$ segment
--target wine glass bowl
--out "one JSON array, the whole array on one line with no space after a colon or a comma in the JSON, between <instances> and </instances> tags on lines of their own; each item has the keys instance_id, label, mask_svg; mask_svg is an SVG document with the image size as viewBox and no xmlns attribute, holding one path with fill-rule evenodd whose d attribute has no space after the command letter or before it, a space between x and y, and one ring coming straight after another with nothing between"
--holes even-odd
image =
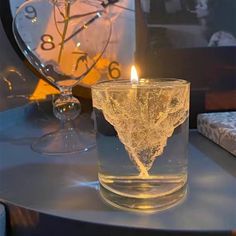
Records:
<instances>
[{"instance_id":1,"label":"wine glass bowl","mask_svg":"<svg viewBox=\"0 0 236 236\"><path fill-rule=\"evenodd\" d=\"M106 14L104 5L92 5L82 0L30 0L21 5L17 12L13 22L13 32L16 40L19 46L26 58L33 66L48 82L60 91L60 96L53 101L53 111L55 116L64 123L63 132L56 132L45 136L32 146L34 150L43 153L52 154L67 153L87 150L95 144L92 136L87 133L75 132L75 129L65 124L77 118L81 110L81 106L79 100L72 95L72 88L80 82L93 69L104 53L110 40L111 34L111 24L109 19ZM70 147L64 147L63 140L74 137L71 141L74 144ZM82 145L80 139L87 140ZM100 32L101 26L103 30L102 35ZM55 145L52 139L57 140ZM39 146L38 142L42 142Z\"/></svg>"}]
</instances>

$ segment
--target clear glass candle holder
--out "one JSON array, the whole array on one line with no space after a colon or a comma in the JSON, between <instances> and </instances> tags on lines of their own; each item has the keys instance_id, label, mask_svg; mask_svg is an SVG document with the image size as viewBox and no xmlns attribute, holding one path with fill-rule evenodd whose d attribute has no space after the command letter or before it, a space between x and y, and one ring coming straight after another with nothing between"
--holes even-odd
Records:
<instances>
[{"instance_id":1,"label":"clear glass candle holder","mask_svg":"<svg viewBox=\"0 0 236 236\"><path fill-rule=\"evenodd\" d=\"M97 146L99 162L99 170L98 175L101 193L106 201L115 206L127 209L149 211L166 209L180 202L184 197L186 193L187 179L187 153L188 137L189 95L190 86L187 81L174 79L141 79L139 82L134 84L127 80L111 81L100 83L92 87L93 106L96 110L97 126L101 128L97 130ZM115 128L118 136L112 136L113 132L107 132L106 124L102 122L101 115L105 117L106 121Z\"/></svg>"}]
</instances>

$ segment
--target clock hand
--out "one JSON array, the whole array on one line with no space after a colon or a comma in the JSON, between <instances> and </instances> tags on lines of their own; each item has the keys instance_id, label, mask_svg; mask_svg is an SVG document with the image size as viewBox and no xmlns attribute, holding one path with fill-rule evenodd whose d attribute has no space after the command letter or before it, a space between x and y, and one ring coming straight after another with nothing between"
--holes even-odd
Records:
<instances>
[{"instance_id":1,"label":"clock hand","mask_svg":"<svg viewBox=\"0 0 236 236\"><path fill-rule=\"evenodd\" d=\"M131 12L135 12L135 10L127 7L122 6L118 4L114 4L115 7L123 9Z\"/></svg>"},{"instance_id":2,"label":"clock hand","mask_svg":"<svg viewBox=\"0 0 236 236\"><path fill-rule=\"evenodd\" d=\"M110 27L109 37L104 48L103 49L101 53L95 61L94 61L92 66L90 66L89 70L88 70L85 72L80 76L80 80L82 80L94 67L103 55L106 49L107 48L110 41L112 32L111 28Z\"/></svg>"},{"instance_id":3,"label":"clock hand","mask_svg":"<svg viewBox=\"0 0 236 236\"><path fill-rule=\"evenodd\" d=\"M63 43L66 43L68 41L83 30L87 28L88 26L89 25L97 19L101 17L101 13L99 12L97 12L96 16L95 16L88 21L81 27L72 34L72 35L65 39ZM117 2L119 2L119 0L105 0L101 3L101 7L102 5L104 9L109 6L109 5L114 4Z\"/></svg>"},{"instance_id":4,"label":"clock hand","mask_svg":"<svg viewBox=\"0 0 236 236\"><path fill-rule=\"evenodd\" d=\"M104 11L94 11L92 12L91 12L83 14L75 15L68 17L67 21L68 20L69 21L73 19L75 19L86 16L92 15L97 13L101 13ZM66 20L62 20L64 21L57 21L57 23L65 23Z\"/></svg>"},{"instance_id":5,"label":"clock hand","mask_svg":"<svg viewBox=\"0 0 236 236\"><path fill-rule=\"evenodd\" d=\"M105 0L100 4L105 8L111 4L114 4L120 1L118 0Z\"/></svg>"}]
</instances>

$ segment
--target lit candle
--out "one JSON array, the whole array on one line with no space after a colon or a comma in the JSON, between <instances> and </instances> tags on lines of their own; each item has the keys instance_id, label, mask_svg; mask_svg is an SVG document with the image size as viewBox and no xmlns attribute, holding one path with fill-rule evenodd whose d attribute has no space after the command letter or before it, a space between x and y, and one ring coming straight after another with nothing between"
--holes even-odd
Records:
<instances>
[{"instance_id":1,"label":"lit candle","mask_svg":"<svg viewBox=\"0 0 236 236\"><path fill-rule=\"evenodd\" d=\"M134 100L132 101L136 101L137 99L137 86L139 82L139 79L137 71L134 65L131 68L131 73L130 80L132 85L128 96L130 97L128 98L132 100L130 101Z\"/></svg>"},{"instance_id":2,"label":"lit candle","mask_svg":"<svg viewBox=\"0 0 236 236\"><path fill-rule=\"evenodd\" d=\"M168 139L173 133L175 128L183 123L188 118L189 102L189 85L187 81L172 79L139 79L136 70L132 66L130 80L124 80L103 82L92 87L93 106L98 110L102 110L104 115L108 122L114 126L118 134L119 139L124 145L131 159L134 163L140 173L140 178L149 178L149 171L152 167L156 158L162 155Z\"/></svg>"},{"instance_id":3,"label":"lit candle","mask_svg":"<svg viewBox=\"0 0 236 236\"><path fill-rule=\"evenodd\" d=\"M136 84L140 81L139 80L138 76L137 71L134 65L131 67L131 82L132 84Z\"/></svg>"},{"instance_id":4,"label":"lit candle","mask_svg":"<svg viewBox=\"0 0 236 236\"><path fill-rule=\"evenodd\" d=\"M114 205L123 207L132 207L136 209L145 210L149 211L154 207L158 206L160 199L162 206L156 210L161 210L170 206L170 204L176 204L180 198L175 199L181 188L181 199L185 192L185 188L187 177L186 165L187 157L186 153L187 145L188 126L189 96L189 83L183 80L169 79L160 79L138 78L137 74L132 67L131 72L130 79L109 81L92 86L93 107L102 111L106 120L113 125L117 132L119 140L123 143L128 155L124 154L122 149L117 140L98 135L98 143L97 147L99 160L98 176L104 198ZM178 134L173 131L179 126ZM176 169L176 163L178 163L178 169ZM161 161L156 161L158 157ZM112 194L107 194L109 190Z\"/></svg>"}]
</instances>

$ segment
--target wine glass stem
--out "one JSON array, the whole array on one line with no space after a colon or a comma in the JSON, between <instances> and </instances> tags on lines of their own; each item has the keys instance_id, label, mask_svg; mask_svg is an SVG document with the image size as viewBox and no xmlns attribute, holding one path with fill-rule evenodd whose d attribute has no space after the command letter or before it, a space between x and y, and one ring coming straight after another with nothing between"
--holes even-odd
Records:
<instances>
[{"instance_id":1,"label":"wine glass stem","mask_svg":"<svg viewBox=\"0 0 236 236\"><path fill-rule=\"evenodd\" d=\"M73 120L67 121L62 120L61 123L61 128L65 130L65 129L69 131L70 130L74 129L74 125Z\"/></svg>"},{"instance_id":2,"label":"wine glass stem","mask_svg":"<svg viewBox=\"0 0 236 236\"><path fill-rule=\"evenodd\" d=\"M61 91L60 97L61 96L73 96L72 93L72 87L61 87L60 91Z\"/></svg>"},{"instance_id":3,"label":"wine glass stem","mask_svg":"<svg viewBox=\"0 0 236 236\"><path fill-rule=\"evenodd\" d=\"M81 105L78 99L72 96L72 88L67 88L69 89L65 89L61 90L61 93L58 98L54 101L53 106L53 110L54 114L58 119L62 121L62 123L66 123L71 121L78 117L78 116L80 113L81 109Z\"/></svg>"}]
</instances>

